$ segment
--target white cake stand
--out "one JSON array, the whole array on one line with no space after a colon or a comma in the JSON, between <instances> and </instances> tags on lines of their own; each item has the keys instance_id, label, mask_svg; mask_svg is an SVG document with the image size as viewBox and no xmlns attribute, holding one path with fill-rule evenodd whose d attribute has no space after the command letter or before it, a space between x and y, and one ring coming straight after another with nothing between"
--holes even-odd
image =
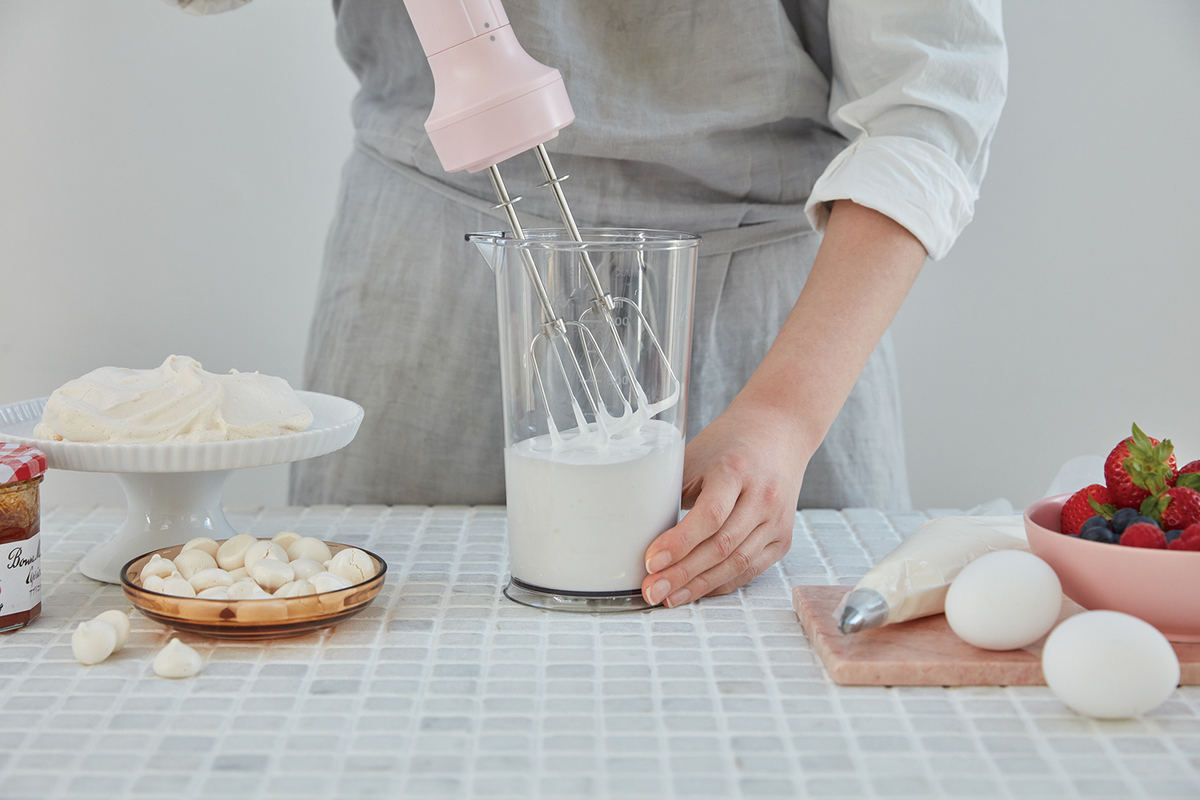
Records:
<instances>
[{"instance_id":1,"label":"white cake stand","mask_svg":"<svg viewBox=\"0 0 1200 800\"><path fill-rule=\"evenodd\" d=\"M202 536L225 540L237 533L226 520L221 503L222 490L232 470L287 463L323 455L340 449L352 441L363 418L363 408L350 400L313 392L296 392L300 399L313 411L314 421L307 431L277 436L233 441L126 444L86 443L33 439L33 427L40 421L46 397L0 407L0 440L30 445L44 451L51 469L114 473L121 483L127 498L127 518L109 540L93 548L79 563L82 574L107 583L120 583L119 571L128 560L147 552Z\"/></svg>"}]
</instances>

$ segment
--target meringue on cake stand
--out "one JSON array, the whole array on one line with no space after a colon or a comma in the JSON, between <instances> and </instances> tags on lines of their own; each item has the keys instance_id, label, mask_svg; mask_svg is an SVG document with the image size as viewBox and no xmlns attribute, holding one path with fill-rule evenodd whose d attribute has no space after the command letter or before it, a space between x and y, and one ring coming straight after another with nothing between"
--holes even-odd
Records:
<instances>
[{"instance_id":1,"label":"meringue on cake stand","mask_svg":"<svg viewBox=\"0 0 1200 800\"><path fill-rule=\"evenodd\" d=\"M106 583L120 583L120 570L126 562L147 552L201 537L227 539L237 534L225 517L221 501L222 490L232 470L288 463L334 452L351 443L363 418L363 408L350 400L320 393L299 391L295 394L313 413L313 424L305 431L266 437L228 441L143 443L102 443L61 441L33 438L33 428L40 422L47 397L0 407L0 440L33 446L45 453L51 469L114 473L124 489L127 501L127 518L110 539L94 547L79 563L83 575Z\"/></svg>"}]
</instances>

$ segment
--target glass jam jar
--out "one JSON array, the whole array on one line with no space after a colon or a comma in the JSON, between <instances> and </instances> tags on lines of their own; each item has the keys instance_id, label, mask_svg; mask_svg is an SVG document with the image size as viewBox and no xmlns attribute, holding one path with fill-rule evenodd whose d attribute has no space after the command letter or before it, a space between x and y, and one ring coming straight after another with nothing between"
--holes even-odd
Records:
<instances>
[{"instance_id":1,"label":"glass jam jar","mask_svg":"<svg viewBox=\"0 0 1200 800\"><path fill-rule=\"evenodd\" d=\"M41 609L40 513L39 487L46 469L46 457L41 451L27 446L0 442L0 632L16 630L27 625L39 616Z\"/></svg>"}]
</instances>

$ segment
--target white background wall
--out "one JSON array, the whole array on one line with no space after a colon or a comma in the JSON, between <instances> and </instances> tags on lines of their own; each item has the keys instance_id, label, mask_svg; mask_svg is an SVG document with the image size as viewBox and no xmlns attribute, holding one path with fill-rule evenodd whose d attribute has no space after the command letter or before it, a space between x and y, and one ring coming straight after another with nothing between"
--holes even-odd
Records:
<instances>
[{"instance_id":1,"label":"white background wall","mask_svg":"<svg viewBox=\"0 0 1200 800\"><path fill-rule=\"evenodd\" d=\"M355 83L334 49L331 7L320 0L259 0L234 14L194 19L153 0L6 0L0 6L0 286L4 319L0 341L0 403L35 397L98 365L154 366L169 352L195 355L210 369L259 369L301 383L303 350L325 232L351 133L347 111ZM928 265L894 327L901 365L913 496L917 507L965 507L1000 496L1021 506L1040 495L1061 462L1076 454L1106 452L1136 419L1149 433L1171 435L1185 460L1200 456L1197 299L1200 295L1196 212L1200 170L1200 4L1189 0L1015 0L1005 6L1012 65L1010 95L975 220L946 261ZM47 504L122 503L112 476L54 472L43 488ZM286 468L273 467L236 474L225 495L230 505L279 504L285 499Z\"/></svg>"}]
</instances>

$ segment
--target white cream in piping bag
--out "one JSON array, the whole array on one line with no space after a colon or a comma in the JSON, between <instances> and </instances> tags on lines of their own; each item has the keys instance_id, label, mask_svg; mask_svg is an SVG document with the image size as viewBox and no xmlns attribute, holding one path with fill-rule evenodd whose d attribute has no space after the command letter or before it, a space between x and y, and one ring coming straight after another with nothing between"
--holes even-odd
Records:
<instances>
[{"instance_id":1,"label":"white cream in piping bag","mask_svg":"<svg viewBox=\"0 0 1200 800\"><path fill-rule=\"evenodd\" d=\"M202 369L200 363L189 357L171 355L156 369L101 367L61 386L48 398L41 421L33 430L36 438L81 442L130 443L181 441L202 442L256 438L306 430L312 425L313 415L283 378L254 373L213 374Z\"/></svg>"},{"instance_id":2,"label":"white cream in piping bag","mask_svg":"<svg viewBox=\"0 0 1200 800\"><path fill-rule=\"evenodd\" d=\"M1008 549L1029 550L1022 516L1002 516L953 516L934 519L923 524L895 549L874 566L840 602L834 613L840 632L849 633L944 612L945 598L951 582L966 565L986 553Z\"/></svg>"}]
</instances>

